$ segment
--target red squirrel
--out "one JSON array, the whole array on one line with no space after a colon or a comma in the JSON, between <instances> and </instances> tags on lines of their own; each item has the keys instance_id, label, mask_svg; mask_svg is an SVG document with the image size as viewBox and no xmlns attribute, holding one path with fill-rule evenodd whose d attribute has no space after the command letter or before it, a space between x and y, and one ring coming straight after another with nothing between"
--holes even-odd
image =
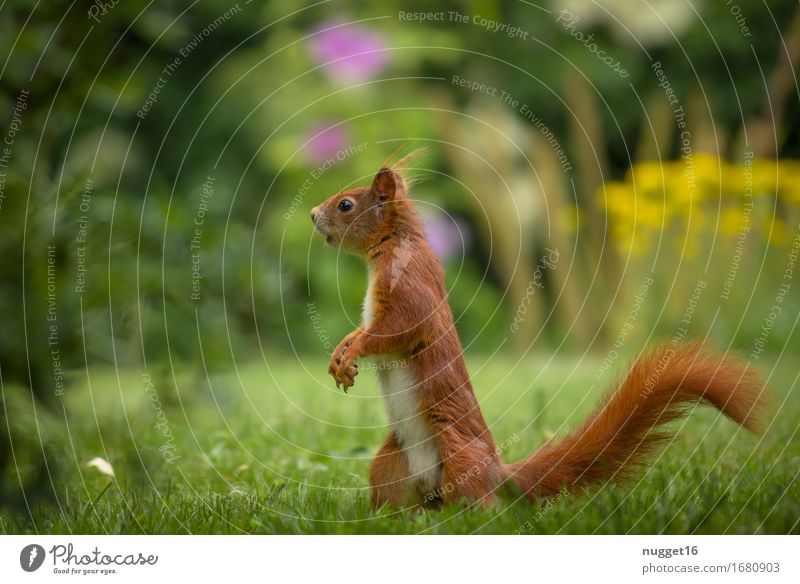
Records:
<instances>
[{"instance_id":1,"label":"red squirrel","mask_svg":"<svg viewBox=\"0 0 800 584\"><path fill-rule=\"evenodd\" d=\"M328 371L345 391L354 384L360 358L375 357L378 378L389 419L390 431L369 469L371 505L434 507L456 501L484 504L496 503L501 485L519 489L534 502L556 495L564 488L572 492L628 478L670 434L656 428L685 415L695 404L706 401L737 423L758 434L764 402L763 387L754 372L729 355L714 356L699 343L659 347L635 362L624 380L605 397L597 409L578 427L560 440L549 440L528 458L512 464L504 464L473 392L447 296L443 268L428 244L399 163L380 168L370 186L350 189L332 196L311 210L311 219L328 244L366 259L369 276L361 326L343 338L332 354Z\"/></svg>"}]
</instances>

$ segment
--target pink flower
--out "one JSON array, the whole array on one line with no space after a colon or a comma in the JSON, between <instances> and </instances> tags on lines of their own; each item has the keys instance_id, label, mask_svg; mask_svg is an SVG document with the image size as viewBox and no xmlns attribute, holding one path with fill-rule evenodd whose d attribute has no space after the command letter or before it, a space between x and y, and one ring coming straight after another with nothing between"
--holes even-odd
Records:
<instances>
[{"instance_id":1,"label":"pink flower","mask_svg":"<svg viewBox=\"0 0 800 584\"><path fill-rule=\"evenodd\" d=\"M332 80L341 84L357 83L375 76L386 64L385 44L379 35L357 25L344 24L340 21L329 21L317 29L317 33L311 38L310 49L317 61L324 65L323 69Z\"/></svg>"},{"instance_id":2,"label":"pink flower","mask_svg":"<svg viewBox=\"0 0 800 584\"><path fill-rule=\"evenodd\" d=\"M443 262L459 254L463 255L471 239L469 228L465 223L442 212L436 212L435 214L424 216L424 222L425 232L430 246L439 259Z\"/></svg>"},{"instance_id":3,"label":"pink flower","mask_svg":"<svg viewBox=\"0 0 800 584\"><path fill-rule=\"evenodd\" d=\"M322 163L329 159L335 159L338 152L342 151L345 149L349 139L348 133L343 126L324 123L320 123L312 128L309 132L308 142L306 145L306 152L308 159L315 163Z\"/></svg>"}]
</instances>

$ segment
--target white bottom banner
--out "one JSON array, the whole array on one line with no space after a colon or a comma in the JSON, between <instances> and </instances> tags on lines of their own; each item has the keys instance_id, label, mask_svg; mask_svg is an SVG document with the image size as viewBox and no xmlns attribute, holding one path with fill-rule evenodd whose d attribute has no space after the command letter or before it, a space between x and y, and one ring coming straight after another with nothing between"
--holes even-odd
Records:
<instances>
[{"instance_id":1,"label":"white bottom banner","mask_svg":"<svg viewBox=\"0 0 800 584\"><path fill-rule=\"evenodd\" d=\"M274 579L309 582L344 582L348 584L420 581L467 582L523 578L524 582L547 581L574 581L579 578L613 582L665 581L732 582L800 582L799 538L789 536L351 536L1 536L0 541L0 582L80 581L141 582L193 577L231 581L254 576L268 582Z\"/></svg>"}]
</instances>

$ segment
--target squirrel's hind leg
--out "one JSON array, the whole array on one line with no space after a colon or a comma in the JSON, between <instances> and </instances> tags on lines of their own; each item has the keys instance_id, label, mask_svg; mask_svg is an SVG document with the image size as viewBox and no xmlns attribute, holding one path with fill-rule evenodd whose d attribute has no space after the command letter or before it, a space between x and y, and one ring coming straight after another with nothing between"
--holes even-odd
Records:
<instances>
[{"instance_id":1,"label":"squirrel's hind leg","mask_svg":"<svg viewBox=\"0 0 800 584\"><path fill-rule=\"evenodd\" d=\"M462 501L481 506L491 506L499 501L495 490L499 483L501 470L498 458L493 448L482 439L463 437L451 428L439 431L437 435L440 445L442 460L442 486L443 500L445 504Z\"/></svg>"},{"instance_id":2,"label":"squirrel's hind leg","mask_svg":"<svg viewBox=\"0 0 800 584\"><path fill-rule=\"evenodd\" d=\"M406 457L399 444L395 433L391 432L387 437L370 466L369 477L371 496L371 504L375 509L387 503L393 507L402 507L407 501L409 471Z\"/></svg>"}]
</instances>

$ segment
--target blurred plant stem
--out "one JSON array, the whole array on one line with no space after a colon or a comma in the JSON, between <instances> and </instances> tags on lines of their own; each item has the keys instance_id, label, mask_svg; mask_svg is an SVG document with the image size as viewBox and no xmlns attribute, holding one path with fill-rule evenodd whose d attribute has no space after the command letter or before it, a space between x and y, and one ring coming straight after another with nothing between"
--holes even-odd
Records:
<instances>
[{"instance_id":1,"label":"blurred plant stem","mask_svg":"<svg viewBox=\"0 0 800 584\"><path fill-rule=\"evenodd\" d=\"M533 180L525 180L520 174L530 173L530 163L526 170L519 170L522 156L507 137L521 135L518 121L504 110L489 102L475 104L471 115L487 123L477 124L472 120L456 113L458 109L446 93L438 92L434 95L437 106L435 119L444 143L471 145L469 149L455 146L443 148L457 178L467 184L474 196L469 198L469 206L484 245L490 250L492 263L504 285L507 302L505 306L510 312L508 322L512 322L516 310L528 293L528 287L534 278L533 233L540 222L537 210L537 195L534 191ZM540 294L533 294L517 333L513 338L514 347L521 351L529 347L540 331L542 310Z\"/></svg>"},{"instance_id":2,"label":"blurred plant stem","mask_svg":"<svg viewBox=\"0 0 800 584\"><path fill-rule=\"evenodd\" d=\"M641 126L634 160L659 160L669 157L675 127L672 108L668 101L664 99L663 92L659 89L648 96L645 106L646 115Z\"/></svg>"},{"instance_id":3,"label":"blurred plant stem","mask_svg":"<svg viewBox=\"0 0 800 584\"><path fill-rule=\"evenodd\" d=\"M606 217L595 195L608 175L608 164L606 148L607 141L602 123L602 116L598 108L597 89L583 73L568 67L565 79L565 98L569 112L568 121L570 144L579 189L575 203L580 212L578 228L576 232L582 240L579 257L587 263L586 275L592 274L591 289L582 293L597 300L593 307L603 306L603 302L609 298L609 290L618 283L619 275L618 259L611 246L608 220L598 220ZM581 345L588 341L589 332L596 329L592 328L579 334Z\"/></svg>"},{"instance_id":4,"label":"blurred plant stem","mask_svg":"<svg viewBox=\"0 0 800 584\"><path fill-rule=\"evenodd\" d=\"M778 45L777 63L770 77L762 108L762 113L746 122L741 130L740 142L759 157L775 158L779 149L783 144L790 129L779 126L785 119L786 102L790 94L794 94L794 99L798 99L796 74L797 64L800 59L800 4L796 9L789 24L781 37L781 41Z\"/></svg>"},{"instance_id":5,"label":"blurred plant stem","mask_svg":"<svg viewBox=\"0 0 800 584\"><path fill-rule=\"evenodd\" d=\"M531 159L534 164L544 196L547 202L546 206L551 216L548 224L550 245L559 250L561 259L557 268L550 273L554 282L552 288L558 325L557 329L563 337L555 339L560 346L563 341L581 348L587 348L596 338L592 331L596 331L597 316L593 311L595 307L588 303L590 293L583 284L596 280L592 275L593 270L586 267L592 265L591 253L587 255L584 243L580 240L580 228L572 236L564 231L563 222L558 220L560 210L570 208L572 196L568 189L562 166L553 150L542 135L538 132L533 134L533 143Z\"/></svg>"},{"instance_id":6,"label":"blurred plant stem","mask_svg":"<svg viewBox=\"0 0 800 584\"><path fill-rule=\"evenodd\" d=\"M475 224L480 226L483 238L492 252L492 263L506 285L508 310L517 312L524 298L527 304L524 316L513 339L515 348L522 353L540 338L544 320L553 314L569 343L584 348L595 339L597 317L586 308L591 293L581 286L581 282L591 282L604 293L607 274L597 277L599 263L612 254L602 254L604 235L602 229L595 231L596 244L589 235L582 241L576 254L576 243L580 238L580 223L574 236L567 232L564 217L579 207L570 191L562 163L542 133L507 109L489 100L475 100L469 109L471 118L452 114L458 110L446 94L437 95L437 123L444 140L456 144L472 144L471 150L455 147L446 148L446 153L456 175L471 187L475 196L471 203ZM582 184L601 184L606 156L594 153L592 141L602 139L599 119L593 107L581 104L575 128L582 128L583 137L576 162L588 169L580 175ZM536 265L545 248L557 250L560 258L558 265L548 270L545 278L552 297L555 314L546 309L543 293L531 283L537 282ZM477 125L472 118L486 122ZM528 157L520 147L531 153ZM516 315L512 311L508 322Z\"/></svg>"}]
</instances>

